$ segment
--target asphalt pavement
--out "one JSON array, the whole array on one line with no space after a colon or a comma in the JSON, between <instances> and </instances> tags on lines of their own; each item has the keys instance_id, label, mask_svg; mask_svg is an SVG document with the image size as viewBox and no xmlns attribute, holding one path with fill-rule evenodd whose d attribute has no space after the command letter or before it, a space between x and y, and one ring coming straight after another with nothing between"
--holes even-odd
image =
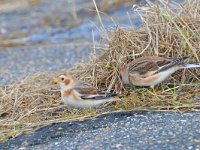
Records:
<instances>
[{"instance_id":1,"label":"asphalt pavement","mask_svg":"<svg viewBox=\"0 0 200 150\"><path fill-rule=\"evenodd\" d=\"M25 135L9 141L1 145L0 144L0 149L6 149L13 150L17 149L24 150L41 150L39 149L48 150L55 150L59 149L64 150L68 149L73 150L79 149L82 150L99 150L103 149L108 150L156 150L200 150L200 113L197 112L180 114L181 113L161 112L154 112L136 111L134 112L126 112L114 113L103 115L97 118L91 119L85 121L75 122L70 122L54 124L48 126L40 129L34 133L30 135Z\"/></svg>"}]
</instances>

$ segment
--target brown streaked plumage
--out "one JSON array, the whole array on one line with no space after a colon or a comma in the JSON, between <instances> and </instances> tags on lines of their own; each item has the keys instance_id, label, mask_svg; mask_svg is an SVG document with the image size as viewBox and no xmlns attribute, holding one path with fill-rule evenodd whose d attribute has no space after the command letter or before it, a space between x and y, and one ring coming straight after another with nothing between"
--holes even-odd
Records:
<instances>
[{"instance_id":1,"label":"brown streaked plumage","mask_svg":"<svg viewBox=\"0 0 200 150\"><path fill-rule=\"evenodd\" d=\"M190 57L187 56L178 58L169 58L154 56L149 56L147 57L143 57L136 59L128 64L120 68L120 74L122 78L123 83L125 84L139 86L150 86L152 87L160 83L176 71L185 68L198 68L200 67L199 63L185 63L184 60Z\"/></svg>"},{"instance_id":2,"label":"brown streaked plumage","mask_svg":"<svg viewBox=\"0 0 200 150\"><path fill-rule=\"evenodd\" d=\"M71 82L69 81L71 80L67 79L64 81L65 85L67 85Z\"/></svg>"},{"instance_id":3,"label":"brown streaked plumage","mask_svg":"<svg viewBox=\"0 0 200 150\"><path fill-rule=\"evenodd\" d=\"M63 74L54 79L54 83L59 83L61 88L61 96L64 103L70 106L74 107L85 108L96 107L107 102L110 102L120 100L117 96L116 94L112 93L103 92L99 92L96 88L87 83L81 82L79 82L70 75L68 74Z\"/></svg>"},{"instance_id":4,"label":"brown streaked plumage","mask_svg":"<svg viewBox=\"0 0 200 150\"><path fill-rule=\"evenodd\" d=\"M80 82L77 87L76 85L74 88L74 89L80 93L80 94L85 95L98 94L98 90L96 88L89 84L84 82Z\"/></svg>"},{"instance_id":5,"label":"brown streaked plumage","mask_svg":"<svg viewBox=\"0 0 200 150\"><path fill-rule=\"evenodd\" d=\"M65 97L66 97L70 96L73 92L73 90L66 90L68 91L64 91L62 96Z\"/></svg>"}]
</instances>

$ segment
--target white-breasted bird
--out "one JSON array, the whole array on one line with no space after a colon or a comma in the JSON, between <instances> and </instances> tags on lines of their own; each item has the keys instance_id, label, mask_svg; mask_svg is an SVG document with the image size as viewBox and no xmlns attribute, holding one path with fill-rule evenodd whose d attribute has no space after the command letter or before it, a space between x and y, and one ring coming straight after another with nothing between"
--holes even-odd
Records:
<instances>
[{"instance_id":1,"label":"white-breasted bird","mask_svg":"<svg viewBox=\"0 0 200 150\"><path fill-rule=\"evenodd\" d=\"M156 56L146 56L148 57L144 57L138 58L134 60L126 65L122 66L119 71L122 79L123 83L132 86L149 86L153 88L156 85L162 82L163 81L176 71L181 69L188 68L200 68L200 63L188 63L183 61L191 57L187 56L186 56L178 58L168 58Z\"/></svg>"},{"instance_id":2,"label":"white-breasted bird","mask_svg":"<svg viewBox=\"0 0 200 150\"><path fill-rule=\"evenodd\" d=\"M69 106L79 108L89 108L96 107L100 105L104 104L108 102L111 102L120 100L115 93L104 92L100 92L94 87L87 83L81 82L80 82L74 78L69 74L63 74L54 79L54 83L59 83L61 88L61 97L64 103L68 105Z\"/></svg>"}]
</instances>

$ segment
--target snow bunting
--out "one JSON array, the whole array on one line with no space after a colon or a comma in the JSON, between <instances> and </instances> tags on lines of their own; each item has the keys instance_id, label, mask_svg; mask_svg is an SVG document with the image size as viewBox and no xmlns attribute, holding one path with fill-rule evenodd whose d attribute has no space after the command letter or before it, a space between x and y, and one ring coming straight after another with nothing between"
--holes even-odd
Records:
<instances>
[{"instance_id":1,"label":"snow bunting","mask_svg":"<svg viewBox=\"0 0 200 150\"><path fill-rule=\"evenodd\" d=\"M146 57L143 57L136 59L128 64L121 67L119 71L123 82L125 84L139 86L149 86L153 88L156 85L160 83L176 71L181 69L188 68L198 68L200 67L200 63L187 63L183 61L188 58L191 58L187 56L178 58L167 58L155 56L150 56Z\"/></svg>"},{"instance_id":2,"label":"snow bunting","mask_svg":"<svg viewBox=\"0 0 200 150\"><path fill-rule=\"evenodd\" d=\"M59 83L61 88L61 95L63 102L69 106L73 107L86 108L96 107L100 105L107 103L105 102L110 102L120 100L117 96L117 94L105 92L98 92L96 88L86 83L79 82L70 75L68 74L61 74L63 75L59 75L55 80L54 78L54 83Z\"/></svg>"}]
</instances>

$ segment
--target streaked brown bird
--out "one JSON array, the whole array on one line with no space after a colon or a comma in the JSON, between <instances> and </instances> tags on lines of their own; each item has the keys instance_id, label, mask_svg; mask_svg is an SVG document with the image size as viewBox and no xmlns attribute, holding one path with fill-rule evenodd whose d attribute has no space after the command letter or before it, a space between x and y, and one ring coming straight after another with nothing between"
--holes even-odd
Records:
<instances>
[{"instance_id":1,"label":"streaked brown bird","mask_svg":"<svg viewBox=\"0 0 200 150\"><path fill-rule=\"evenodd\" d=\"M187 59L191 57L187 56L186 56L178 58L169 58L154 56L149 56L147 57L143 57L136 59L128 64L121 67L119 71L122 79L123 83L132 86L149 86L153 88L156 85L160 83L166 79L172 74L176 71L181 69L188 68L200 68L200 63L189 63L183 62Z\"/></svg>"},{"instance_id":2,"label":"streaked brown bird","mask_svg":"<svg viewBox=\"0 0 200 150\"><path fill-rule=\"evenodd\" d=\"M94 87L87 83L81 82L80 82L72 77L71 75L67 74L61 74L63 75L59 75L55 80L54 78L54 83L59 83L61 88L61 95L63 102L69 106L73 107L82 108L89 108L96 107L103 104L110 102L121 100L117 97L117 94L113 93L104 92L100 92Z\"/></svg>"}]
</instances>

